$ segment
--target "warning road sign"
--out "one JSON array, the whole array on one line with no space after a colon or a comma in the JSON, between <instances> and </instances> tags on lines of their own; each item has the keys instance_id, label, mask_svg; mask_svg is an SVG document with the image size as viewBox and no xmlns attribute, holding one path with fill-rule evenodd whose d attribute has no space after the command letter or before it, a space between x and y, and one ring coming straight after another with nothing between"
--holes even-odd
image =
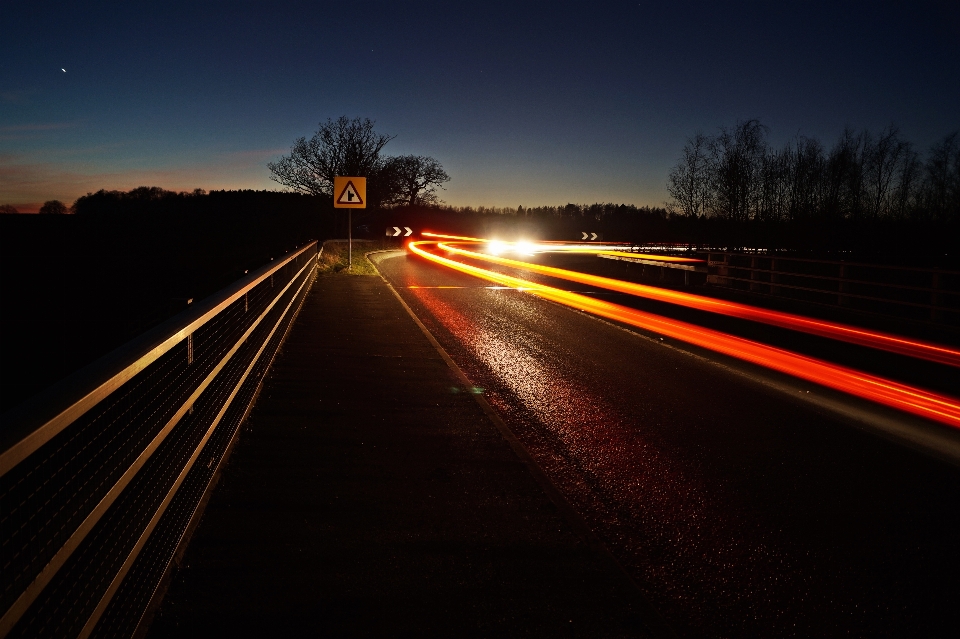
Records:
<instances>
[{"instance_id":1,"label":"warning road sign","mask_svg":"<svg viewBox=\"0 0 960 639\"><path fill-rule=\"evenodd\" d=\"M334 178L334 208L366 208L366 177L344 177L338 176Z\"/></svg>"}]
</instances>

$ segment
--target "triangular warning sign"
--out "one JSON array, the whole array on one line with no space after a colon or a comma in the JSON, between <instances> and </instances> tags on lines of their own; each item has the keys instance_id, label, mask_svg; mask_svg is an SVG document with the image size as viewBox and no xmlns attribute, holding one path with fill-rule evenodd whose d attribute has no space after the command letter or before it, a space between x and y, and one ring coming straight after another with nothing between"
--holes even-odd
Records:
<instances>
[{"instance_id":1,"label":"triangular warning sign","mask_svg":"<svg viewBox=\"0 0 960 639\"><path fill-rule=\"evenodd\" d=\"M338 197L336 201L337 204L347 204L362 205L363 201L354 185L352 181L348 181L346 185Z\"/></svg>"}]
</instances>

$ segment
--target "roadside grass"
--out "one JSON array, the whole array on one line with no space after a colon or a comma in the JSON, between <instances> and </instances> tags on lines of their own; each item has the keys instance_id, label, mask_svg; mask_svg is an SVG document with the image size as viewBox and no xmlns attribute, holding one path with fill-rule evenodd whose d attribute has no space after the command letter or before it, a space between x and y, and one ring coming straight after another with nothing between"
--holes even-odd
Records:
<instances>
[{"instance_id":1,"label":"roadside grass","mask_svg":"<svg viewBox=\"0 0 960 639\"><path fill-rule=\"evenodd\" d=\"M348 245L346 241L328 241L324 243L319 266L319 274L324 276L333 275L374 275L378 274L372 263L363 254L373 251L400 248L396 242L384 240L377 240L365 242L353 242L352 268L348 271Z\"/></svg>"}]
</instances>

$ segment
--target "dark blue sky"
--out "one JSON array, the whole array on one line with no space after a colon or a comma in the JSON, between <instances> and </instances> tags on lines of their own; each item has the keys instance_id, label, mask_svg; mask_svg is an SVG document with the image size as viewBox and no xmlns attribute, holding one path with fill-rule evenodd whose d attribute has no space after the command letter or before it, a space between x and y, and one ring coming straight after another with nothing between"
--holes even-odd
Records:
<instances>
[{"instance_id":1,"label":"dark blue sky","mask_svg":"<svg viewBox=\"0 0 960 639\"><path fill-rule=\"evenodd\" d=\"M443 196L450 204L507 206L606 201L659 205L666 199L665 178L689 135L756 117L769 127L771 143L779 146L800 132L831 144L845 126L878 130L893 122L922 151L960 125L960 2L747 3L701 2L490 3L366 2L190 2L58 3L0 1L4 43L0 79L0 201L26 209L52 197L69 201L88 191L155 185L174 190L281 187L269 179L266 163L288 151L295 137L312 135L321 120L341 115L371 117L380 131L398 136L385 149L392 154L416 153L437 157L453 178Z\"/></svg>"}]
</instances>

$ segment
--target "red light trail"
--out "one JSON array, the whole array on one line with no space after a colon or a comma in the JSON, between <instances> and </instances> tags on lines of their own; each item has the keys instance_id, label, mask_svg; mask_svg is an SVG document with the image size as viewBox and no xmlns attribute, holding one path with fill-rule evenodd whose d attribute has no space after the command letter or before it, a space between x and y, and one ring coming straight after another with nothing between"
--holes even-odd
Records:
<instances>
[{"instance_id":1,"label":"red light trail","mask_svg":"<svg viewBox=\"0 0 960 639\"><path fill-rule=\"evenodd\" d=\"M960 351L936 344L846 325L748 305L567 270L471 251L441 242L440 247L452 253L479 260L491 262L538 273L544 275L695 309L739 318L895 353L960 368Z\"/></svg>"},{"instance_id":2,"label":"red light trail","mask_svg":"<svg viewBox=\"0 0 960 639\"><path fill-rule=\"evenodd\" d=\"M464 273L514 288L520 288L539 297L603 317L657 333L785 373L799 378L960 429L960 400L821 360L676 320L671 319L473 266L425 251L421 246L437 244L432 242L410 242L408 249L426 259ZM481 255L442 244L441 248L472 257ZM538 265L507 260L525 268Z\"/></svg>"}]
</instances>

